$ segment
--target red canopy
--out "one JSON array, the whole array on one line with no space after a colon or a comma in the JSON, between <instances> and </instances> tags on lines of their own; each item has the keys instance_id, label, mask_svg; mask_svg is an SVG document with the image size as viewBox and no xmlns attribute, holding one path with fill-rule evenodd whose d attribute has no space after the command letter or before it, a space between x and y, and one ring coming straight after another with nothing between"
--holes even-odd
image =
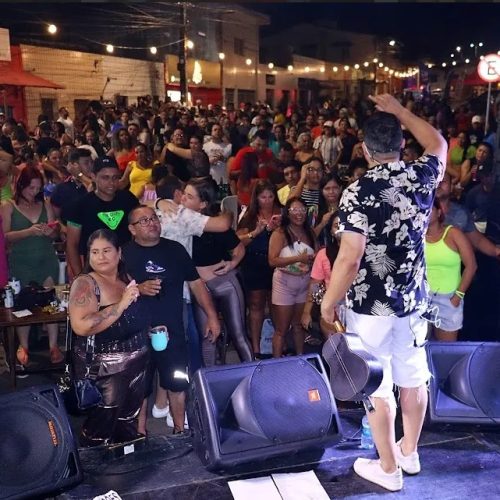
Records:
<instances>
[{"instance_id":1,"label":"red canopy","mask_svg":"<svg viewBox=\"0 0 500 500\"><path fill-rule=\"evenodd\" d=\"M468 74L465 78L463 83L466 85L476 86L483 85L487 85L487 82L486 82L480 78L477 72L477 69L473 72Z\"/></svg>"},{"instance_id":2,"label":"red canopy","mask_svg":"<svg viewBox=\"0 0 500 500\"><path fill-rule=\"evenodd\" d=\"M27 87L40 87L58 89L63 89L64 87L60 85L22 70L16 70L0 66L0 85L9 85Z\"/></svg>"},{"instance_id":3,"label":"red canopy","mask_svg":"<svg viewBox=\"0 0 500 500\"><path fill-rule=\"evenodd\" d=\"M0 61L0 85L8 85L26 87L40 87L58 89L63 89L64 87L49 80L42 78L24 70L22 66L22 57L20 47L16 46L11 46L11 61Z\"/></svg>"}]
</instances>

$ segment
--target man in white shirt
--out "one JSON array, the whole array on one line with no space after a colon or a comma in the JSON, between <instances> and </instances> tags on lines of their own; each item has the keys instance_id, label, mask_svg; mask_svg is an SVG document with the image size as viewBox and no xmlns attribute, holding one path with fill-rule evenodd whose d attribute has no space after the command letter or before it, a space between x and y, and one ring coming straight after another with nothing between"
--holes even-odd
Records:
<instances>
[{"instance_id":1,"label":"man in white shirt","mask_svg":"<svg viewBox=\"0 0 500 500\"><path fill-rule=\"evenodd\" d=\"M70 117L69 118L69 113L66 107L62 107L58 109L59 117L56 122L59 122L63 124L65 128L65 132L73 141L75 137L75 133L74 124Z\"/></svg>"},{"instance_id":2,"label":"man in white shirt","mask_svg":"<svg viewBox=\"0 0 500 500\"><path fill-rule=\"evenodd\" d=\"M223 184L228 184L227 161L230 156L232 151L232 147L231 143L224 143L222 137L223 136L222 127L217 123L212 123L210 131L211 136L208 141L204 143L203 148L204 152L208 155L210 163L210 173L213 179L219 184L222 178Z\"/></svg>"}]
</instances>

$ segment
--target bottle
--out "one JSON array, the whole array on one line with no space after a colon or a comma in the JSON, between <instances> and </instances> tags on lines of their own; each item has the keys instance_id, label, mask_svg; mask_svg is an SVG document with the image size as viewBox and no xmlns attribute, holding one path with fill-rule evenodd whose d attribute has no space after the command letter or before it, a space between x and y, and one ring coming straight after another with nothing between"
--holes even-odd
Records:
<instances>
[{"instance_id":1,"label":"bottle","mask_svg":"<svg viewBox=\"0 0 500 500\"><path fill-rule=\"evenodd\" d=\"M361 436L361 441L360 448L365 449L374 449L374 443L368 418L365 414L362 419Z\"/></svg>"},{"instance_id":2,"label":"bottle","mask_svg":"<svg viewBox=\"0 0 500 500\"><path fill-rule=\"evenodd\" d=\"M10 308L14 307L14 297L13 292L11 286L8 285L4 287L4 307L6 308Z\"/></svg>"},{"instance_id":3,"label":"bottle","mask_svg":"<svg viewBox=\"0 0 500 500\"><path fill-rule=\"evenodd\" d=\"M9 279L8 284L10 286L11 286L13 293L15 296L19 294L21 290L21 285L20 280L19 280L14 277L13 277Z\"/></svg>"}]
</instances>

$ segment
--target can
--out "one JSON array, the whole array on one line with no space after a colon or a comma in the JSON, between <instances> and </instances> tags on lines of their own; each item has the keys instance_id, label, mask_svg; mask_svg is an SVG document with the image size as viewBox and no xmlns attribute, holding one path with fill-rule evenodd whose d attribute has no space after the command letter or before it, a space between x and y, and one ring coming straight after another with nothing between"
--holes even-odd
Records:
<instances>
[{"instance_id":1,"label":"can","mask_svg":"<svg viewBox=\"0 0 500 500\"><path fill-rule=\"evenodd\" d=\"M10 308L14 307L14 297L12 289L12 287L8 285L4 287L4 307L6 308Z\"/></svg>"},{"instance_id":2,"label":"can","mask_svg":"<svg viewBox=\"0 0 500 500\"><path fill-rule=\"evenodd\" d=\"M20 280L19 280L14 277L13 277L8 281L8 285L10 285L14 294L14 295L18 295L20 293L21 289L21 285Z\"/></svg>"}]
</instances>

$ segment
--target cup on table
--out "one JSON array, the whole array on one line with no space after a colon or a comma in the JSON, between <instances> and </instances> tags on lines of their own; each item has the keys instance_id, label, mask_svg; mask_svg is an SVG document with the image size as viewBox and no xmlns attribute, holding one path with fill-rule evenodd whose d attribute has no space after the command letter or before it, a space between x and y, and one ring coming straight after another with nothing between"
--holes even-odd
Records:
<instances>
[{"instance_id":1,"label":"cup on table","mask_svg":"<svg viewBox=\"0 0 500 500\"><path fill-rule=\"evenodd\" d=\"M161 325L151 328L149 333L151 341L152 348L156 351L162 351L166 349L168 344L169 339L168 332L166 326Z\"/></svg>"}]
</instances>

